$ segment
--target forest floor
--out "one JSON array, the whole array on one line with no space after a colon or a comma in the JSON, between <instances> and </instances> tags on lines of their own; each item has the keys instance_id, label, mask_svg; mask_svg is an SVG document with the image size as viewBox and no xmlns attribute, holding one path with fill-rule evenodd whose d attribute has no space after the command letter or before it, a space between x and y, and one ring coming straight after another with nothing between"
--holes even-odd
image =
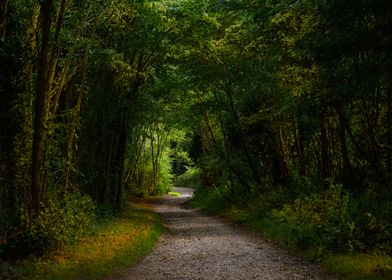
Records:
<instances>
[{"instance_id":1,"label":"forest floor","mask_svg":"<svg viewBox=\"0 0 392 280\"><path fill-rule=\"evenodd\" d=\"M163 197L147 200L146 204L162 216L166 230L150 255L144 258L134 267L121 271L118 278L109 278L125 280L130 279L147 280L174 279L259 279L267 280L280 279L336 279L324 272L317 266L290 254L262 236L221 219L197 210L189 209L185 205L192 195L192 189L184 188L175 188L181 195L176 197L167 195Z\"/></svg>"}]
</instances>

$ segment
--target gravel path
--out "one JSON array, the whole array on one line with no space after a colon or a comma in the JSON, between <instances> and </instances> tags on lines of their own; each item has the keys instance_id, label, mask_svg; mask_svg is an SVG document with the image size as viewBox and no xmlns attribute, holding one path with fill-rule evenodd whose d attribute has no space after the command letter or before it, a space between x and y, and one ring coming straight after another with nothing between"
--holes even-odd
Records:
<instances>
[{"instance_id":1,"label":"gravel path","mask_svg":"<svg viewBox=\"0 0 392 280\"><path fill-rule=\"evenodd\" d=\"M236 279L261 279L265 280L286 279L333 279L319 271L317 267L293 257L264 238L229 224L221 219L213 217L199 211L186 209L181 205L192 196L192 189L178 188L174 191L182 193L180 197L167 196L155 201L152 205L153 210L161 214L166 228L166 232L157 244L152 253L131 269L123 271L119 279L126 280L197 279Z\"/></svg>"}]
</instances>

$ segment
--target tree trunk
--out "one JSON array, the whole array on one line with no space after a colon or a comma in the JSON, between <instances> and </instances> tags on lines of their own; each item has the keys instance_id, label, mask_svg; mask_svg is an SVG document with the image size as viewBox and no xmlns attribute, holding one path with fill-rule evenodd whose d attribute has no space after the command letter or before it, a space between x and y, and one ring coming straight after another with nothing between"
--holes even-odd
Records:
<instances>
[{"instance_id":1,"label":"tree trunk","mask_svg":"<svg viewBox=\"0 0 392 280\"><path fill-rule=\"evenodd\" d=\"M320 117L320 140L321 160L321 175L323 180L330 178L331 174L330 173L330 165L328 149L327 127L326 122L326 109L323 109L320 114L319 119Z\"/></svg>"},{"instance_id":2,"label":"tree trunk","mask_svg":"<svg viewBox=\"0 0 392 280\"><path fill-rule=\"evenodd\" d=\"M1 41L3 41L4 42L6 38L6 30L7 22L8 10L9 0L4 0L2 4L0 6L0 27Z\"/></svg>"},{"instance_id":3,"label":"tree trunk","mask_svg":"<svg viewBox=\"0 0 392 280\"><path fill-rule=\"evenodd\" d=\"M106 164L106 168L104 178L104 182L103 189L101 197L101 203L102 205L106 205L108 201L108 197L111 183L112 173L112 165L113 147L114 137L112 134L110 137L110 143L108 148L108 152Z\"/></svg>"},{"instance_id":4,"label":"tree trunk","mask_svg":"<svg viewBox=\"0 0 392 280\"><path fill-rule=\"evenodd\" d=\"M116 163L115 165L117 170L116 183L114 186L115 190L114 197L114 206L117 210L121 208L121 199L123 194L124 182L124 164L128 141L128 131L129 129L127 116L128 111L125 107L122 112L121 123L121 131L120 133L118 149Z\"/></svg>"},{"instance_id":5,"label":"tree trunk","mask_svg":"<svg viewBox=\"0 0 392 280\"><path fill-rule=\"evenodd\" d=\"M223 135L224 143L224 147L226 154L226 160L228 168L230 186L230 190L232 194L235 194L235 187L233 175L233 167L231 161L231 153L230 148L227 137L222 120L221 123L221 130ZM250 189L251 188L246 189L249 191ZM248 186L247 184L244 186Z\"/></svg>"},{"instance_id":6,"label":"tree trunk","mask_svg":"<svg viewBox=\"0 0 392 280\"><path fill-rule=\"evenodd\" d=\"M85 84L87 80L88 71L87 66L88 68L88 53L85 49L83 60L81 77L81 84L79 89L77 89L77 97L76 104L73 109L70 116L67 127L66 144L66 164L64 177L64 188L67 193L69 186L70 171L72 167L73 155L73 149L75 137L77 126L79 120L82 103L85 93ZM61 86L60 90L63 88Z\"/></svg>"},{"instance_id":7,"label":"tree trunk","mask_svg":"<svg viewBox=\"0 0 392 280\"><path fill-rule=\"evenodd\" d=\"M344 181L347 183L351 184L353 181L353 172L351 162L349 158L348 148L347 144L346 135L346 126L348 125L345 121L345 117L343 113L343 111L340 105L336 105L335 108L339 118L339 136L341 152L342 159L343 171Z\"/></svg>"},{"instance_id":8,"label":"tree trunk","mask_svg":"<svg viewBox=\"0 0 392 280\"><path fill-rule=\"evenodd\" d=\"M388 98L387 111L387 116L388 120L387 123L389 127L387 137L387 144L391 146L392 146L392 98ZM387 151L386 162L386 174L389 174L389 178L392 178L390 177L392 174L392 151L390 150ZM388 90L388 96L391 96L392 90Z\"/></svg>"},{"instance_id":9,"label":"tree trunk","mask_svg":"<svg viewBox=\"0 0 392 280\"><path fill-rule=\"evenodd\" d=\"M233 90L232 85L230 80L229 83L228 87L225 91L228 97L229 101L230 108L234 117L236 124L236 133L239 140L240 147L245 155L246 161L250 169L254 179L256 183L260 184L261 181L259 176L255 165L249 151L244 139L242 131L240 127L239 118L238 114L235 107L233 96Z\"/></svg>"},{"instance_id":10,"label":"tree trunk","mask_svg":"<svg viewBox=\"0 0 392 280\"><path fill-rule=\"evenodd\" d=\"M274 152L273 159L273 166L275 170L274 172L273 170L273 179L276 184L286 186L290 183L291 179L290 171L288 166L286 160L283 136L281 127L279 127L277 132L274 128L273 131L274 136L273 139L275 139L273 147Z\"/></svg>"},{"instance_id":11,"label":"tree trunk","mask_svg":"<svg viewBox=\"0 0 392 280\"><path fill-rule=\"evenodd\" d=\"M31 183L31 197L33 210L38 211L40 208L42 197L43 181L42 174L42 170L44 158L44 149L46 134L49 105L49 97L50 87L49 72L50 68L48 55L49 51L50 31L52 23L51 19L51 15L53 8L53 0L48 0L41 3L41 20L42 28L41 45L39 57L38 72L38 81L35 104L34 136L33 137L32 166L31 170L32 174Z\"/></svg>"}]
</instances>

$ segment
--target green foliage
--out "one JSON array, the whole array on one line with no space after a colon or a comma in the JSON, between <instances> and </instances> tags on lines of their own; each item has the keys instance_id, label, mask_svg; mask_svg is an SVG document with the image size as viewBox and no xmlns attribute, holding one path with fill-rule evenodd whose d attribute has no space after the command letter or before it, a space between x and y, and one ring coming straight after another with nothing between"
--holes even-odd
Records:
<instances>
[{"instance_id":1,"label":"green foliage","mask_svg":"<svg viewBox=\"0 0 392 280\"><path fill-rule=\"evenodd\" d=\"M201 170L198 168L190 166L191 167L188 167L184 173L180 175L175 178L175 185L179 187L186 187L190 188L199 189L201 186L201 177L200 179L201 174Z\"/></svg>"},{"instance_id":2,"label":"green foliage","mask_svg":"<svg viewBox=\"0 0 392 280\"><path fill-rule=\"evenodd\" d=\"M0 237L0 246L25 232L31 243L37 242L37 247L55 247L79 235L73 225L88 222L74 209L90 212L79 198L50 198L50 193L82 192L88 194L101 209L120 210L128 193L144 196L161 194L170 190L173 179L177 185L197 187L195 201L216 211L227 208L244 221L257 221L263 216L266 224L288 234L291 241L305 248L314 247L316 257L329 250L355 253L376 250L391 254L392 148L391 48L390 24L392 17L391 0L238 1L125 1L70 1L65 10L64 21L58 20L60 1L56 1L49 31L48 65L41 65L39 57L43 32L39 10L41 1L18 1L0 3ZM42 140L43 153L38 174L45 174L35 192L30 186L35 113L40 67L47 68L48 88ZM29 215L38 207L32 199L45 202L33 221ZM178 148L169 147L172 141L178 143Z\"/></svg>"},{"instance_id":3,"label":"green foliage","mask_svg":"<svg viewBox=\"0 0 392 280\"><path fill-rule=\"evenodd\" d=\"M294 250L313 260L318 260L331 271L338 273L341 279L353 280L372 279L389 279L391 272L391 257L385 254L391 248L384 246L389 244L389 233L385 230L390 226L376 220L376 218L368 213L364 215L355 211L355 198L344 192L341 185L332 184L325 192L314 193L295 200L291 202L288 194L280 191L275 192L271 191L259 196L259 200L252 194L245 194L234 200L228 187L210 189L198 188L191 203L192 207L199 207L228 218L237 223L242 224L263 232L269 237ZM361 228L355 228L353 220L361 221ZM382 247L374 247L375 243ZM380 241L379 237L386 238Z\"/></svg>"},{"instance_id":4,"label":"green foliage","mask_svg":"<svg viewBox=\"0 0 392 280\"><path fill-rule=\"evenodd\" d=\"M270 222L275 223L272 227L277 229L285 234L279 233L280 237L278 237L309 251L313 258L323 257L326 252L356 253L369 252L374 251L388 253L391 251L391 228L386 218L377 217L364 209L359 209L354 206L358 203L367 203L363 199L359 202L353 197L343 191L341 185L331 185L327 191L309 195L301 198L297 198L293 203L286 204L282 209L272 211L268 218Z\"/></svg>"},{"instance_id":5,"label":"green foliage","mask_svg":"<svg viewBox=\"0 0 392 280\"><path fill-rule=\"evenodd\" d=\"M264 185L262 191L258 190L255 190L252 192L244 195L242 202L242 207L246 209L250 212L261 217L265 215L265 213L269 213L272 209L280 209L285 204L291 201L291 197L288 191L283 187L278 186Z\"/></svg>"},{"instance_id":6,"label":"green foliage","mask_svg":"<svg viewBox=\"0 0 392 280\"><path fill-rule=\"evenodd\" d=\"M26 232L26 236L29 247L36 251L58 248L66 244L73 242L85 234L89 231L89 227L95 218L95 205L89 196L76 193L66 194L63 200L50 200L45 203L40 211L32 220L28 221Z\"/></svg>"},{"instance_id":7,"label":"green foliage","mask_svg":"<svg viewBox=\"0 0 392 280\"><path fill-rule=\"evenodd\" d=\"M197 188L194 192L194 197L191 202L192 207L200 207L209 211L216 214L222 213L224 211L231 208L233 205L230 188L226 186L222 186L224 187L207 189L203 187Z\"/></svg>"},{"instance_id":8,"label":"green foliage","mask_svg":"<svg viewBox=\"0 0 392 280\"><path fill-rule=\"evenodd\" d=\"M302 248L318 248L317 251L320 257L324 254L325 250L341 250L346 247L348 239L349 218L348 214L349 208L349 196L343 192L341 185L337 185L331 184L329 188L326 192L315 194L302 198L298 198L291 204L287 204L280 210L276 210L272 211L272 216L287 225L287 230L288 236Z\"/></svg>"},{"instance_id":9,"label":"green foliage","mask_svg":"<svg viewBox=\"0 0 392 280\"><path fill-rule=\"evenodd\" d=\"M99 218L91 227L91 232L81 238L73 244L68 244L61 251L53 252L44 257L34 258L30 258L18 264L9 264L5 262L0 262L0 274L7 279L65 280L68 279L100 279L115 275L120 270L134 264L150 251L162 233L163 229L162 223L158 215L148 210L128 205L127 208L115 217Z\"/></svg>"},{"instance_id":10,"label":"green foliage","mask_svg":"<svg viewBox=\"0 0 392 280\"><path fill-rule=\"evenodd\" d=\"M177 150L171 155L172 159L172 168L173 172L176 176L180 176L187 172L191 167L192 169L193 162L189 155L186 151L177 151Z\"/></svg>"},{"instance_id":11,"label":"green foliage","mask_svg":"<svg viewBox=\"0 0 392 280\"><path fill-rule=\"evenodd\" d=\"M143 138L139 153L139 158L136 162L128 161L129 169L129 188L132 194L144 197L151 195L161 195L170 191L172 186L172 176L171 172L172 160L170 156L171 152L170 150L167 131L152 131L151 129L150 133L140 137Z\"/></svg>"},{"instance_id":12,"label":"green foliage","mask_svg":"<svg viewBox=\"0 0 392 280\"><path fill-rule=\"evenodd\" d=\"M390 279L392 276L392 258L386 255L374 253L369 254L365 254L343 255L331 256L326 259L325 264L328 269L333 272L342 275L341 279L348 280L369 280L367 279L377 280Z\"/></svg>"},{"instance_id":13,"label":"green foliage","mask_svg":"<svg viewBox=\"0 0 392 280\"><path fill-rule=\"evenodd\" d=\"M348 226L348 240L347 244L348 248L351 253L358 253L370 251L382 252L388 254L392 254L392 227L389 221L389 218L379 214L376 214L369 209L361 208L359 209L352 209L351 212L352 220ZM363 202L366 204L362 198L360 203Z\"/></svg>"},{"instance_id":14,"label":"green foliage","mask_svg":"<svg viewBox=\"0 0 392 280\"><path fill-rule=\"evenodd\" d=\"M165 151L164 151L159 163L160 165L159 184L158 191L154 192L157 194L162 194L167 193L171 190L172 186L173 176L171 172L171 163L170 152L168 147L166 147Z\"/></svg>"}]
</instances>

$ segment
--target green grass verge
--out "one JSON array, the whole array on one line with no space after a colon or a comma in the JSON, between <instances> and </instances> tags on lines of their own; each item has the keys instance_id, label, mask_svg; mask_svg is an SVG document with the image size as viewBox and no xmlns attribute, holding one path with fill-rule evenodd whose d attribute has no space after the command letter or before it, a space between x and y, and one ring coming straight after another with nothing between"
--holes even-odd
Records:
<instances>
[{"instance_id":1,"label":"green grass verge","mask_svg":"<svg viewBox=\"0 0 392 280\"><path fill-rule=\"evenodd\" d=\"M318 259L321 265L327 270L339 276L339 279L346 280L381 280L392 279L392 258L389 256L382 253L354 254L340 255L329 253L323 257ZM292 236L287 232L288 227L268 217L259 217L259 218L249 215L249 219L244 224L262 232L271 239L279 241L286 246L299 252L303 256L308 259L315 260L314 256L319 255L318 248L303 250L301 250L293 244Z\"/></svg>"},{"instance_id":2,"label":"green grass verge","mask_svg":"<svg viewBox=\"0 0 392 280\"><path fill-rule=\"evenodd\" d=\"M358 255L340 256L336 255L327 257L323 263L330 271L337 273L342 276L342 279L349 280L379 280L392 279L392 258L381 254L356 254Z\"/></svg>"},{"instance_id":3,"label":"green grass verge","mask_svg":"<svg viewBox=\"0 0 392 280\"><path fill-rule=\"evenodd\" d=\"M178 192L171 191L167 193L169 194L168 195L174 196L178 197L182 195Z\"/></svg>"},{"instance_id":4,"label":"green grass verge","mask_svg":"<svg viewBox=\"0 0 392 280\"><path fill-rule=\"evenodd\" d=\"M198 192L200 193L188 204L195 208L200 208L212 213L219 215L234 222L248 227L261 232L269 238L276 241L306 258L314 261L316 256L320 256L319 248L314 248L302 250L295 245L295 240L296 236L290 233L290 225L283 224L266 213L262 215L256 214L252 211L248 209L241 209L235 206L222 196ZM382 253L356 254L350 255L338 255L331 253L327 253L321 258L317 258L317 261L327 270L337 275L341 280L383 280L392 279L392 258Z\"/></svg>"},{"instance_id":5,"label":"green grass verge","mask_svg":"<svg viewBox=\"0 0 392 280\"><path fill-rule=\"evenodd\" d=\"M150 251L162 233L163 227L159 216L145 209L130 207L119 217L108 220L98 223L94 226L93 234L80 239L77 244L63 248L62 250L45 258L27 260L17 265L0 265L0 275L14 277L17 279L57 280L66 279L101 279L107 276L115 274L121 268L129 267Z\"/></svg>"}]
</instances>

